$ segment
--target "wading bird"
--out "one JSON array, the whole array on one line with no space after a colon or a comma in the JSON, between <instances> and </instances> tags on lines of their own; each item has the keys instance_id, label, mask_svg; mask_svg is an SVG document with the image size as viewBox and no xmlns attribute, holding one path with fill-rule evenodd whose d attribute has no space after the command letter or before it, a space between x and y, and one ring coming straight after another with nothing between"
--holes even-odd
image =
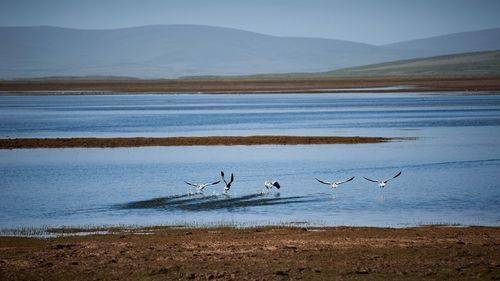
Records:
<instances>
[{"instance_id":1,"label":"wading bird","mask_svg":"<svg viewBox=\"0 0 500 281\"><path fill-rule=\"evenodd\" d=\"M190 183L186 181L183 181L187 184L196 188L200 191L204 191L202 190L208 186L215 185L221 182L219 181L213 182L211 183L197 184Z\"/></svg>"},{"instance_id":2,"label":"wading bird","mask_svg":"<svg viewBox=\"0 0 500 281\"><path fill-rule=\"evenodd\" d=\"M224 176L224 172L222 170L221 172L221 177L224 182L225 186L224 188L224 192L225 192L229 191L234 180L234 176L232 172L231 175L229 182L226 181Z\"/></svg>"},{"instance_id":3,"label":"wading bird","mask_svg":"<svg viewBox=\"0 0 500 281\"><path fill-rule=\"evenodd\" d=\"M348 182L353 180L356 177L352 177L348 179L343 181L329 182L323 181L319 179L315 178L317 181L323 184L331 186L331 188L336 188L340 185Z\"/></svg>"},{"instance_id":4,"label":"wading bird","mask_svg":"<svg viewBox=\"0 0 500 281\"><path fill-rule=\"evenodd\" d=\"M274 187L278 189L280 189L281 186L280 185L277 181L273 181L274 180L270 181L265 181L264 185L268 190L273 188Z\"/></svg>"},{"instance_id":5,"label":"wading bird","mask_svg":"<svg viewBox=\"0 0 500 281\"><path fill-rule=\"evenodd\" d=\"M395 178L396 178L401 175L402 172L400 170L397 174L390 178L385 180L375 180L364 177L367 180L373 182L378 183L378 184L380 188L384 188L386 186L387 182Z\"/></svg>"}]
</instances>

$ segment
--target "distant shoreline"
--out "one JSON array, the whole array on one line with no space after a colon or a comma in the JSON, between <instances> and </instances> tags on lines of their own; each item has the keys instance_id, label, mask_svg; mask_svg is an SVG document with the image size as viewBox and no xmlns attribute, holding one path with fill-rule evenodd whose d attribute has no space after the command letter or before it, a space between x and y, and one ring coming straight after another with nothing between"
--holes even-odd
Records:
<instances>
[{"instance_id":1,"label":"distant shoreline","mask_svg":"<svg viewBox=\"0 0 500 281\"><path fill-rule=\"evenodd\" d=\"M358 93L429 92L467 91L473 92L486 91L500 91L500 76L454 76L390 77L351 77L295 76L271 76L245 77L186 78L178 79L159 79L153 80L131 79L87 79L83 78L67 79L62 78L23 80L6 80L0 81L0 95L44 95L51 94L64 95L93 94L93 95L154 93L159 94L246 94L285 93Z\"/></svg>"},{"instance_id":2,"label":"distant shoreline","mask_svg":"<svg viewBox=\"0 0 500 281\"><path fill-rule=\"evenodd\" d=\"M209 136L205 137L165 137L161 138L143 137L92 138L32 138L0 139L0 149L9 149L52 148L107 148L130 147L169 146L221 146L244 145L248 146L253 145L300 145L333 144L353 144L386 142L394 140L401 140L409 138L358 137L318 136Z\"/></svg>"}]
</instances>

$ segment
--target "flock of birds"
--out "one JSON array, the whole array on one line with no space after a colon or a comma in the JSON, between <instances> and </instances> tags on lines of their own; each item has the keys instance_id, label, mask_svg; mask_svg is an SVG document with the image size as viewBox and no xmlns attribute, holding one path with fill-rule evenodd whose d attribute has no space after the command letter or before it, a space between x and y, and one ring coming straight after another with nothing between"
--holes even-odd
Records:
<instances>
[{"instance_id":1,"label":"flock of birds","mask_svg":"<svg viewBox=\"0 0 500 281\"><path fill-rule=\"evenodd\" d=\"M225 175L223 171L220 172L221 180L213 182L205 183L192 183L185 181L186 184L190 186L195 187L199 192L203 192L206 187L219 184L222 180L224 183L224 191L225 193L229 191L233 182L235 178L232 172L230 178L227 182ZM377 183L380 188L384 188L390 180L394 179L400 176L402 172L400 171L393 176L387 179L380 180L376 180L364 177L363 178L368 181L372 182ZM352 181L356 177L352 177L345 180L328 182L330 181L325 181L315 178L319 182L323 184L328 185L334 189L340 185ZM279 189L281 188L280 184L275 180L267 180L264 182L264 186L268 191L274 188Z\"/></svg>"}]
</instances>

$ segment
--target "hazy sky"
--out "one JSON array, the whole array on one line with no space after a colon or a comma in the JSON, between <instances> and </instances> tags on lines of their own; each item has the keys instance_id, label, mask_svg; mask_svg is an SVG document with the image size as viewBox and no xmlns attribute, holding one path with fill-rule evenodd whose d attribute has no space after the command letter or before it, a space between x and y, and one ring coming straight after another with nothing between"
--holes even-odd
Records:
<instances>
[{"instance_id":1,"label":"hazy sky","mask_svg":"<svg viewBox=\"0 0 500 281\"><path fill-rule=\"evenodd\" d=\"M463 31L500 27L500 0L347 0L343 1L333 0L249 0L245 1L228 0L66 0L0 0L0 25L7 26L45 25L91 29L115 28L155 24L196 24L222 26L243 29L273 35L319 37L341 39L376 44L380 44Z\"/></svg>"}]
</instances>

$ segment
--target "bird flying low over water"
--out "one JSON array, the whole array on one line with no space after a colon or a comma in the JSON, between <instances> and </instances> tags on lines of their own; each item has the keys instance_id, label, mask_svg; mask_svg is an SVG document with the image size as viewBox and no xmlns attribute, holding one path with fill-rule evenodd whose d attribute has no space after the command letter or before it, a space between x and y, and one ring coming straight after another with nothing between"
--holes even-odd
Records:
<instances>
[{"instance_id":1,"label":"bird flying low over water","mask_svg":"<svg viewBox=\"0 0 500 281\"><path fill-rule=\"evenodd\" d=\"M268 189L272 189L274 187L278 189L280 189L281 188L280 184L276 181L265 181L264 186Z\"/></svg>"},{"instance_id":2,"label":"bird flying low over water","mask_svg":"<svg viewBox=\"0 0 500 281\"><path fill-rule=\"evenodd\" d=\"M396 178L401 175L402 172L400 170L397 174L390 178L385 180L375 180L364 177L367 180L373 182L378 183L379 187L382 188L386 186L387 182L395 178Z\"/></svg>"},{"instance_id":3,"label":"bird flying low over water","mask_svg":"<svg viewBox=\"0 0 500 281\"><path fill-rule=\"evenodd\" d=\"M196 188L201 191L208 186L215 185L219 183L220 183L220 181L212 182L212 183L196 184L190 183L186 181L185 182L185 183Z\"/></svg>"},{"instance_id":4,"label":"bird flying low over water","mask_svg":"<svg viewBox=\"0 0 500 281\"><path fill-rule=\"evenodd\" d=\"M228 183L225 179L224 173L225 172L221 171L221 177L224 182L225 185L224 190L225 192L229 191L230 187L231 189L231 184L232 184L234 180L234 176L232 172L231 175L229 182Z\"/></svg>"},{"instance_id":5,"label":"bird flying low over water","mask_svg":"<svg viewBox=\"0 0 500 281\"><path fill-rule=\"evenodd\" d=\"M337 188L340 185L348 182L353 180L356 177L352 177L348 179L343 181L329 182L320 180L320 179L315 178L317 181L321 183L326 185L330 185L332 189L333 188Z\"/></svg>"}]
</instances>

